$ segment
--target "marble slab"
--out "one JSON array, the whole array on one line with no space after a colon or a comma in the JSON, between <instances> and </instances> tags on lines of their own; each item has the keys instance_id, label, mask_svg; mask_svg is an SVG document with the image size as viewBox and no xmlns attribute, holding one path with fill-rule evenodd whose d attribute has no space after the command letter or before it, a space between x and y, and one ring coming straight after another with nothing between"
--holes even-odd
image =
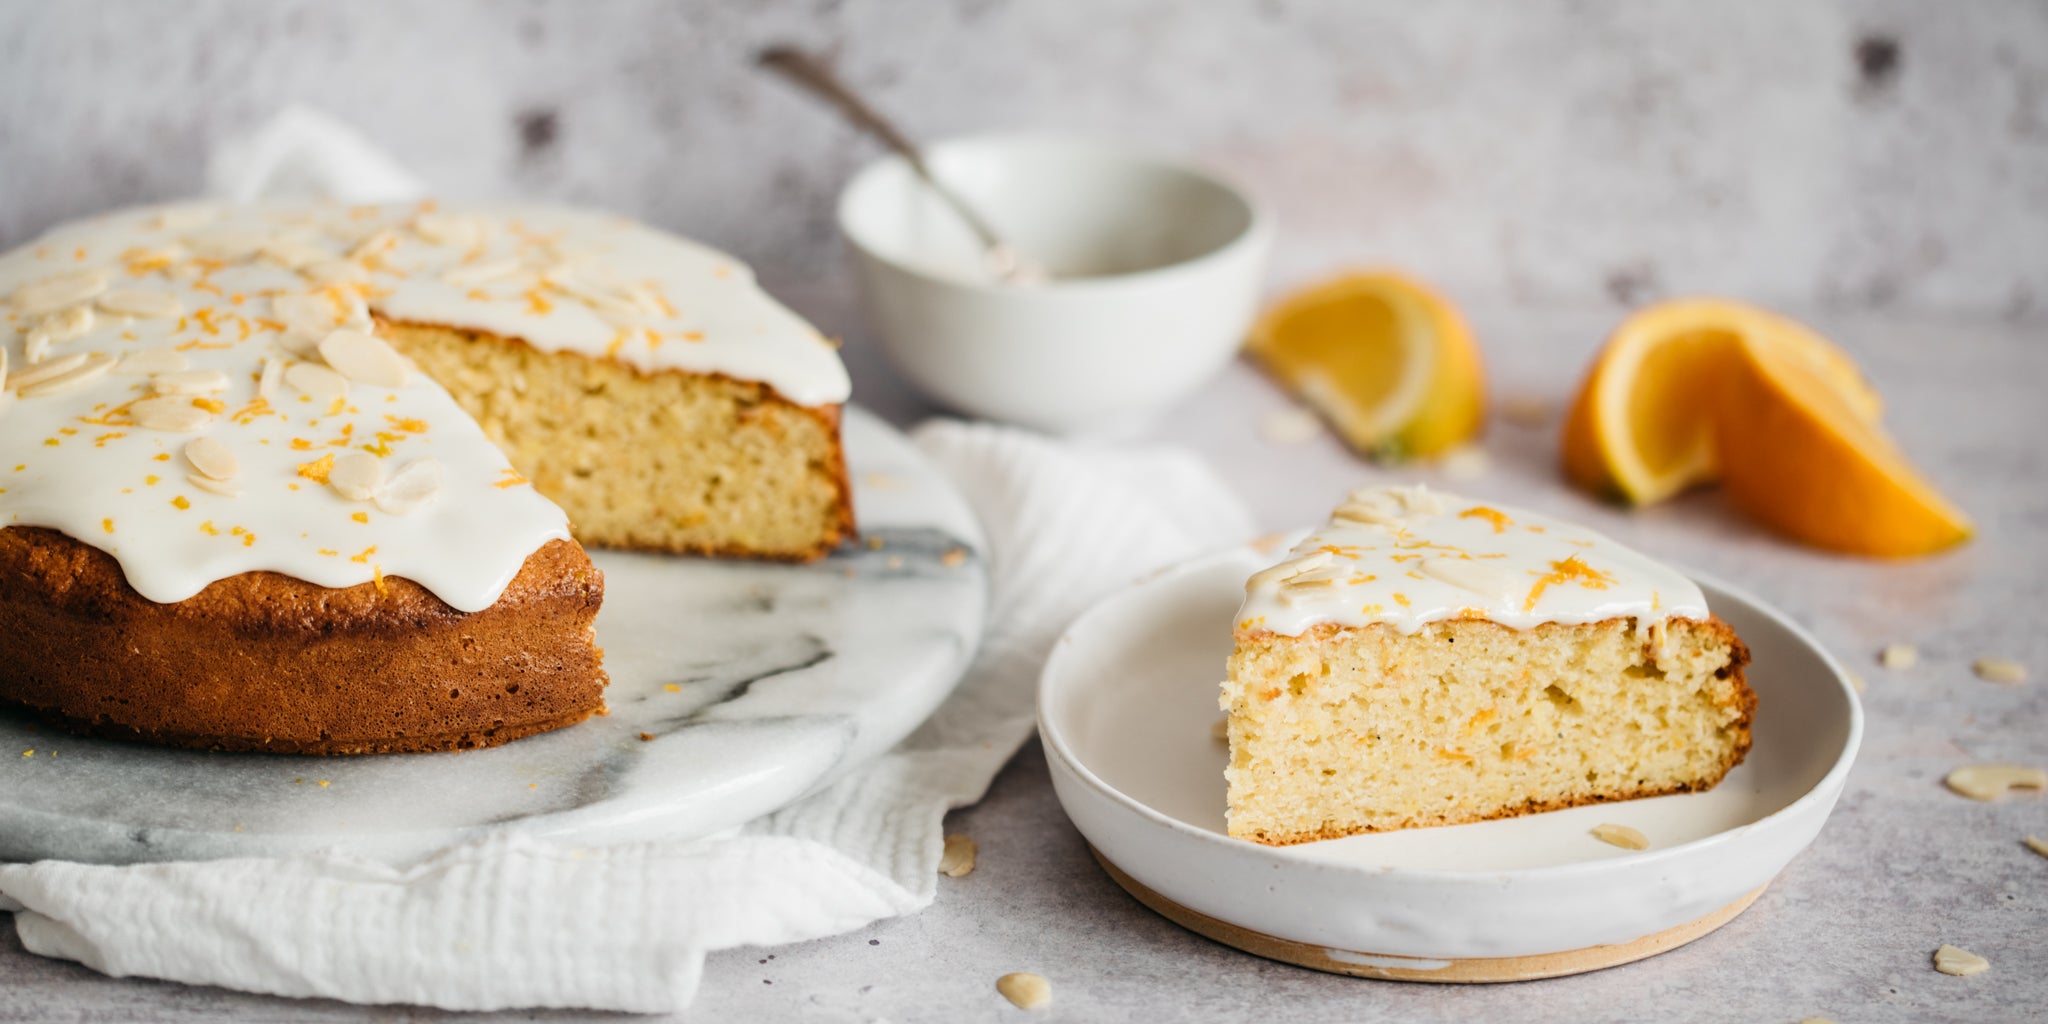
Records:
<instances>
[{"instance_id":1,"label":"marble slab","mask_svg":"<svg viewBox=\"0 0 2048 1024\"><path fill-rule=\"evenodd\" d=\"M332 848L401 863L491 830L510 829L583 843L704 837L779 808L890 748L926 718L958 681L980 640L988 576L979 529L960 494L897 431L862 410L848 409L843 429L863 538L812 566L770 565L595 551L608 585L597 628L611 678L608 716L485 751L345 758L207 753L71 736L13 711L0 714L0 857L122 863L284 854Z\"/></svg>"}]
</instances>

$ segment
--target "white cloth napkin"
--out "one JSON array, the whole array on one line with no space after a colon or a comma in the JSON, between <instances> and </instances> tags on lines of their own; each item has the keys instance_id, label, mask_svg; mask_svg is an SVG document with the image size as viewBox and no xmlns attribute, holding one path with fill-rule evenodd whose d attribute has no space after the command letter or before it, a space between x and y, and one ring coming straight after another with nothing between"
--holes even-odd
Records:
<instances>
[{"instance_id":1,"label":"white cloth napkin","mask_svg":"<svg viewBox=\"0 0 2048 1024\"><path fill-rule=\"evenodd\" d=\"M109 867L56 862L0 866L0 903L12 897L21 941L31 952L75 960L113 976L138 975L283 995L475 1010L563 1006L663 1013L689 1004L708 950L789 943L835 934L930 905L935 896L943 813L976 800L1033 728L1036 679L1051 645L1076 614L1103 595L1152 570L1250 536L1253 527L1241 504L1201 462L1181 451L1077 447L1007 428L939 421L917 429L914 440L965 492L989 536L993 588L987 635L960 688L929 721L892 752L818 793L719 840L580 848L509 836L470 843L403 870L340 855Z\"/></svg>"}]
</instances>

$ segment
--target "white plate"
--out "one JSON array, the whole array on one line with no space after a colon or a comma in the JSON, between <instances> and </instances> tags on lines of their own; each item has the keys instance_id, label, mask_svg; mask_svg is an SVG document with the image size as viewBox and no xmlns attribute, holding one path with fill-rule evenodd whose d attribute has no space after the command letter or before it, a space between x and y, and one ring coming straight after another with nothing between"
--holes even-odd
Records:
<instances>
[{"instance_id":1,"label":"white plate","mask_svg":"<svg viewBox=\"0 0 2048 1024\"><path fill-rule=\"evenodd\" d=\"M1690 940L1733 917L1817 834L1842 789L1862 731L1860 708L1841 668L1808 634L1781 614L1726 586L1701 581L1711 608L1734 627L1754 653L1747 680L1760 697L1752 751L1713 791L1593 806L1469 825L1369 834L1276 849L1225 835L1225 743L1213 737L1219 689L1244 578L1271 560L1247 547L1198 560L1138 583L1082 615L1058 644L1042 677L1039 724L1059 800L1111 874L1153 908L1206 935L1268 956L1344 973L1429 980L1505 980L1570 973L1639 958ZM1605 821L1636 827L1652 840L1652 850L1634 853L1595 840L1587 830Z\"/></svg>"},{"instance_id":2,"label":"white plate","mask_svg":"<svg viewBox=\"0 0 2048 1024\"><path fill-rule=\"evenodd\" d=\"M987 593L980 532L963 499L902 435L861 409L847 409L843 435L864 539L820 562L798 566L594 552L608 585L597 628L611 678L608 716L495 748L459 753L333 758L192 752L70 736L13 711L0 717L0 861L51 858L108 863L280 854L333 847L400 862L495 828L594 842L705 836L774 810L893 746L927 717L952 689L978 645Z\"/></svg>"}]
</instances>

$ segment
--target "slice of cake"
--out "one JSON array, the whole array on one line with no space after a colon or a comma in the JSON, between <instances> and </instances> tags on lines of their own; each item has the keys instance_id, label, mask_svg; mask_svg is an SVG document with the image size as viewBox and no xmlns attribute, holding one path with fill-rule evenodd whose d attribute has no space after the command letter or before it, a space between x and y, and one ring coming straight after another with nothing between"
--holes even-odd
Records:
<instances>
[{"instance_id":1,"label":"slice of cake","mask_svg":"<svg viewBox=\"0 0 2048 1024\"><path fill-rule=\"evenodd\" d=\"M604 581L579 544L801 561L825 555L854 527L838 424L850 382L832 343L756 287L747 268L727 256L621 218L547 206L445 208L425 203L388 206L189 204L121 211L64 226L0 259L0 645L0 697L81 730L170 745L296 753L364 753L481 747L580 721L602 709L606 680L593 628Z\"/></svg>"},{"instance_id":2,"label":"slice of cake","mask_svg":"<svg viewBox=\"0 0 2048 1024\"><path fill-rule=\"evenodd\" d=\"M1367 832L1471 822L1609 801L1712 788L1748 751L1755 696L1743 680L1749 653L1728 625L1710 614L1701 591L1680 574L1594 533L1535 513L1412 488L1354 491L1327 523L1247 583L1221 703L1229 715L1228 832L1233 836L1276 846Z\"/></svg>"}]
</instances>

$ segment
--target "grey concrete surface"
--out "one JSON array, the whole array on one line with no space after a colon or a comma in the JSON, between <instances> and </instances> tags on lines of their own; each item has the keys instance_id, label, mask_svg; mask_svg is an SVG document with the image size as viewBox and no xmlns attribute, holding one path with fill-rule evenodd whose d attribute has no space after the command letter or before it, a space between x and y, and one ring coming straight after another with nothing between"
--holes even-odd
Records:
<instances>
[{"instance_id":1,"label":"grey concrete surface","mask_svg":"<svg viewBox=\"0 0 2048 1024\"><path fill-rule=\"evenodd\" d=\"M1195 156L1237 175L1275 206L1286 241L1274 272L1287 281L1339 262L1400 263L1472 300L1594 304L1700 289L1849 308L1935 308L2013 316L2048 308L2048 233L2021 229L2048 216L2048 6L2032 0L1927 4L1909 0L1533 2L1354 0L1056 0L1052 2L865 0L502 2L498 0L183 0L0 0L0 245L110 203L190 193L213 146L291 102L314 104L354 123L450 194L553 198L610 207L736 250L777 286L811 282L836 268L830 201L847 174L876 151L807 99L749 69L750 55L765 42L790 39L834 53L846 76L926 138L1010 127L1112 136Z\"/></svg>"}]
</instances>

